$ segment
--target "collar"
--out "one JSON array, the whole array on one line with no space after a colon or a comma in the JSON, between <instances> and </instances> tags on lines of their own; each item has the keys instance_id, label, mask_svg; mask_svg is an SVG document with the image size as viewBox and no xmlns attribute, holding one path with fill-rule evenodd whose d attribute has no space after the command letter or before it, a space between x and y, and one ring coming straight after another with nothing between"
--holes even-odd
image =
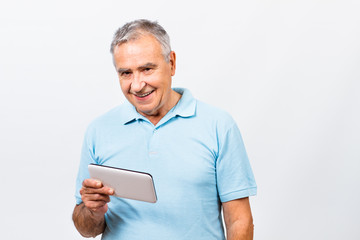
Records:
<instances>
[{"instance_id":1,"label":"collar","mask_svg":"<svg viewBox=\"0 0 360 240\"><path fill-rule=\"evenodd\" d=\"M173 109L168 112L173 112L173 116L188 117L194 116L196 111L196 100L192 95L190 91L184 88L173 88L173 90L177 92L182 95L182 96L178 102L173 108Z\"/></svg>"},{"instance_id":2,"label":"collar","mask_svg":"<svg viewBox=\"0 0 360 240\"><path fill-rule=\"evenodd\" d=\"M172 89L182 95L180 99L176 105L163 117L157 125L158 126L166 122L172 118L177 116L185 118L194 116L196 112L196 99L192 95L190 91L184 88L174 88ZM132 122L140 120L149 121L148 119L137 112L135 108L130 102L126 101L126 102L123 106L123 110L121 116L121 121L124 125Z\"/></svg>"}]
</instances>

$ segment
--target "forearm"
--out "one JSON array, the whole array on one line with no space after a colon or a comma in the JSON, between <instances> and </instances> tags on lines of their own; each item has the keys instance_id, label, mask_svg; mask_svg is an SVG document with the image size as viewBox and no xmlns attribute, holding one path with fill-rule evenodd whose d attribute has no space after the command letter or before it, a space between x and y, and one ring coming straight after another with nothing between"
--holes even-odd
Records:
<instances>
[{"instance_id":1,"label":"forearm","mask_svg":"<svg viewBox=\"0 0 360 240\"><path fill-rule=\"evenodd\" d=\"M76 228L82 236L87 237L95 237L100 234L104 232L106 226L105 219L103 214L98 215L93 212L86 207L84 203L82 203L76 206L75 206L72 218L74 222L74 224Z\"/></svg>"},{"instance_id":2,"label":"forearm","mask_svg":"<svg viewBox=\"0 0 360 240\"><path fill-rule=\"evenodd\" d=\"M252 222L252 221L247 222L235 221L232 225L227 228L227 240L253 240L253 236L254 226Z\"/></svg>"}]
</instances>

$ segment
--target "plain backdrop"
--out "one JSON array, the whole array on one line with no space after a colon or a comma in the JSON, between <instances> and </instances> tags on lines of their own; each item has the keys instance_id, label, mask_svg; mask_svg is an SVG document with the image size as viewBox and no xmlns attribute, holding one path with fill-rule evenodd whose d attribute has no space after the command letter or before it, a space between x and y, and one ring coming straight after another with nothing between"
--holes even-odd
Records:
<instances>
[{"instance_id":1,"label":"plain backdrop","mask_svg":"<svg viewBox=\"0 0 360 240\"><path fill-rule=\"evenodd\" d=\"M71 216L75 204L74 187L83 136L86 127L95 117L124 102L109 51L110 42L116 29L131 20L142 18L158 21L169 33L173 49L177 54L177 72L174 78L174 86L187 87L196 98L224 109L231 113L241 129L258 186L258 195L251 198L256 240L345 239L350 240L360 239L360 95L360 2L356 0L268 1L263 0L245 1L94 1L90 0L22 1L0 1L0 115L1 239L28 239L45 240L82 239L73 226Z\"/></svg>"}]
</instances>

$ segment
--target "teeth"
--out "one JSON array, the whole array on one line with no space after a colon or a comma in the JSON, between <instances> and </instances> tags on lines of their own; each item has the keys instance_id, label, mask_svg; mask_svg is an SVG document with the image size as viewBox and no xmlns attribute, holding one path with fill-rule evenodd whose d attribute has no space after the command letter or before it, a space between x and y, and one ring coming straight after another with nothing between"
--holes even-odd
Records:
<instances>
[{"instance_id":1,"label":"teeth","mask_svg":"<svg viewBox=\"0 0 360 240\"><path fill-rule=\"evenodd\" d=\"M140 95L136 95L139 97L144 97L150 95L153 91Z\"/></svg>"}]
</instances>

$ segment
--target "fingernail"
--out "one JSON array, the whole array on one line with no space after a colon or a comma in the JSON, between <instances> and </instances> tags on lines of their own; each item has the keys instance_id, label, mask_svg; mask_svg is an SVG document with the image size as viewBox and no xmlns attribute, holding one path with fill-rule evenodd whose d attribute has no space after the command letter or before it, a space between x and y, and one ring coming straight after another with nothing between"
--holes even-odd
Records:
<instances>
[{"instance_id":1,"label":"fingernail","mask_svg":"<svg viewBox=\"0 0 360 240\"><path fill-rule=\"evenodd\" d=\"M96 185L98 187L102 186L101 185L101 182L99 181L95 181L97 182Z\"/></svg>"},{"instance_id":2,"label":"fingernail","mask_svg":"<svg viewBox=\"0 0 360 240\"><path fill-rule=\"evenodd\" d=\"M114 191L115 190L111 189L108 191L111 196L114 192Z\"/></svg>"}]
</instances>

